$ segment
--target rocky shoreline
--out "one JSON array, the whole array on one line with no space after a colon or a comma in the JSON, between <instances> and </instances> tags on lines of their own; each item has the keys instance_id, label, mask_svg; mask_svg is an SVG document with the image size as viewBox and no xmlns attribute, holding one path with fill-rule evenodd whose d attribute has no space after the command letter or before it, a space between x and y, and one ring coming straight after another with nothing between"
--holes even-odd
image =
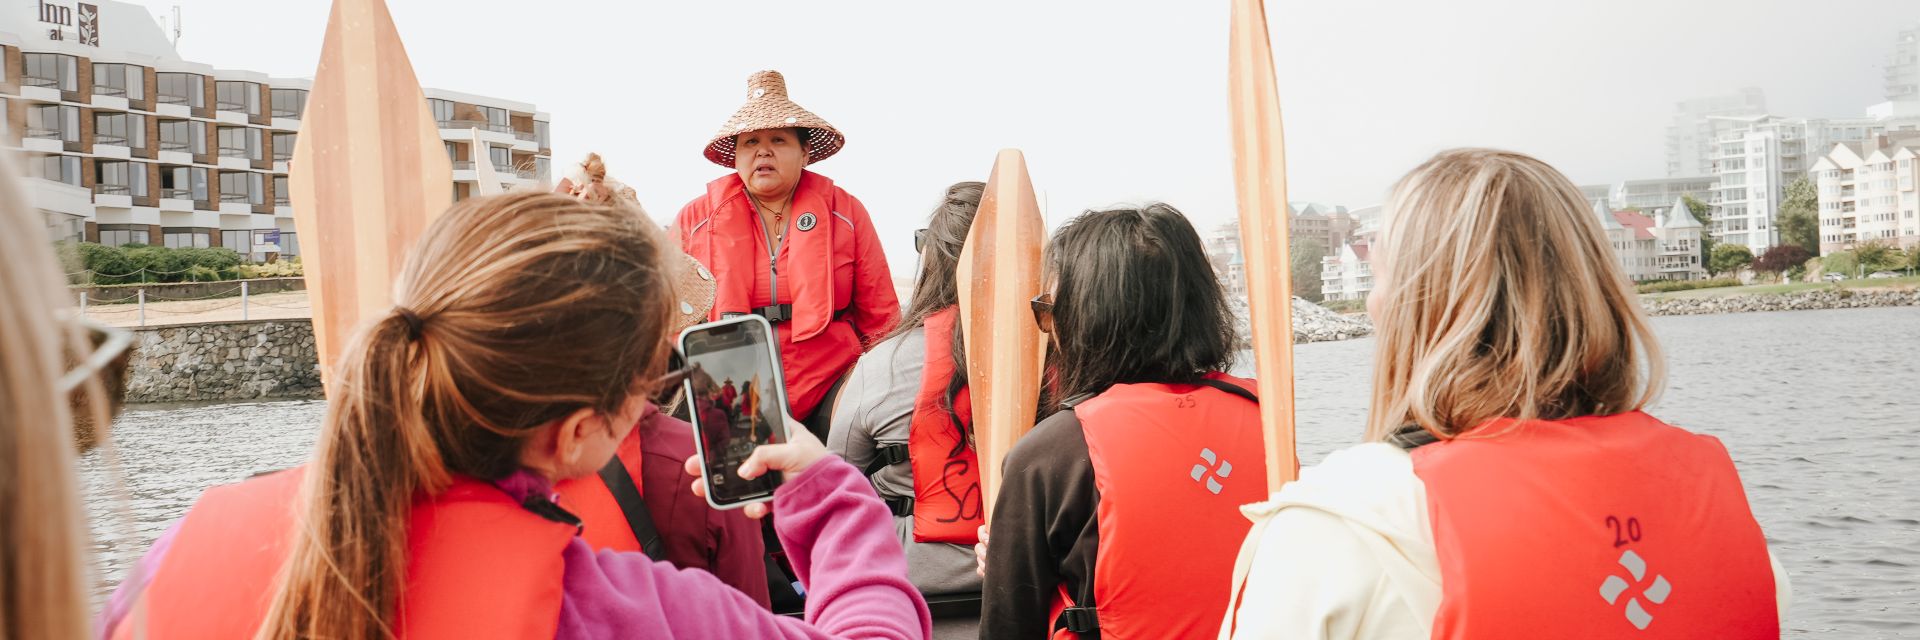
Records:
<instances>
[{"instance_id":1,"label":"rocky shoreline","mask_svg":"<svg viewBox=\"0 0 1920 640\"><path fill-rule=\"evenodd\" d=\"M1834 309L1910 306L1920 306L1920 290L1858 290L1837 288L1795 292L1705 297L1662 297L1642 296L1641 301L1648 314L1656 316Z\"/></svg>"},{"instance_id":2,"label":"rocky shoreline","mask_svg":"<svg viewBox=\"0 0 1920 640\"><path fill-rule=\"evenodd\" d=\"M1661 316L1911 306L1920 306L1920 290L1905 289L1862 290L1836 288L1793 292L1725 296L1679 297L1640 296L1641 304L1650 316ZM1295 344L1344 340L1368 336L1373 332L1370 320L1364 313L1341 314L1296 297L1293 312ZM1237 298L1231 300L1241 349L1250 348L1249 311L1246 302Z\"/></svg>"}]
</instances>

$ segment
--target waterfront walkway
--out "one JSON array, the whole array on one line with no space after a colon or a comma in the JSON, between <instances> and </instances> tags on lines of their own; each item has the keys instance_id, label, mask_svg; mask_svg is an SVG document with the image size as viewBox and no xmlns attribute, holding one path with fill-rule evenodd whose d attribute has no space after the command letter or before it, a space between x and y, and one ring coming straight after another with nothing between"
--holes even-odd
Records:
<instances>
[{"instance_id":1,"label":"waterfront walkway","mask_svg":"<svg viewBox=\"0 0 1920 640\"><path fill-rule=\"evenodd\" d=\"M312 318L310 300L307 291L293 291L248 296L244 301L239 296L204 300L150 301L144 305L144 325L149 327L226 321ZM88 317L105 324L122 327L142 327L142 306L133 302L107 305L89 305L85 311Z\"/></svg>"}]
</instances>

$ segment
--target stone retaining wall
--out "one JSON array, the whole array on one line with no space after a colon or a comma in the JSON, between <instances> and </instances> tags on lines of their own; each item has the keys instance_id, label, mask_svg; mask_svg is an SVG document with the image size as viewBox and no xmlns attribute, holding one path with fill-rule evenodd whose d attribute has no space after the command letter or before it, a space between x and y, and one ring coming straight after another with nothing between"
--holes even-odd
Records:
<instances>
[{"instance_id":1,"label":"stone retaining wall","mask_svg":"<svg viewBox=\"0 0 1920 640\"><path fill-rule=\"evenodd\" d=\"M1642 305L1651 316L1691 315L1750 312L1910 306L1920 306L1920 290L1872 290L1825 289L1785 293L1707 297L1641 298Z\"/></svg>"},{"instance_id":2,"label":"stone retaining wall","mask_svg":"<svg viewBox=\"0 0 1920 640\"><path fill-rule=\"evenodd\" d=\"M135 403L284 398L318 398L322 393L311 321L305 320L272 320L264 321L208 323L136 329L135 353L130 364L127 400Z\"/></svg>"}]
</instances>

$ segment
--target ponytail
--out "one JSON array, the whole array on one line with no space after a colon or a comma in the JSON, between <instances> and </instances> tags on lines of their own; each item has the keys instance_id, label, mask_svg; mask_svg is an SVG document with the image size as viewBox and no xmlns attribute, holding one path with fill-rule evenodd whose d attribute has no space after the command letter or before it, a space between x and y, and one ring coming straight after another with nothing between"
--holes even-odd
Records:
<instances>
[{"instance_id":1,"label":"ponytail","mask_svg":"<svg viewBox=\"0 0 1920 640\"><path fill-rule=\"evenodd\" d=\"M457 475L496 481L516 472L523 443L539 427L584 407L613 414L636 389L634 383L663 370L672 295L657 229L628 209L587 204L554 194L520 193L465 201L438 219L412 251L395 288L396 308L357 334L334 373L324 429L303 485L304 509L281 584L258 638L390 639L407 576L407 525L415 498L445 490Z\"/></svg>"}]
</instances>

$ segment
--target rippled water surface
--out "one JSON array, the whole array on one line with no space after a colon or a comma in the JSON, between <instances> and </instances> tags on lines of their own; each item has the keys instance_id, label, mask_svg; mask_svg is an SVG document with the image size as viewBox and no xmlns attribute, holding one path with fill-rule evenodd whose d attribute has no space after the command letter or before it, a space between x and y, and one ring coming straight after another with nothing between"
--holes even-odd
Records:
<instances>
[{"instance_id":1,"label":"rippled water surface","mask_svg":"<svg viewBox=\"0 0 1920 640\"><path fill-rule=\"evenodd\" d=\"M1785 626L1789 637L1920 638L1920 307L1655 318L1654 324L1667 351L1671 377L1667 393L1652 412L1674 424L1722 438L1736 459L1757 517L1792 579L1794 598ZM108 586L118 581L138 555L209 486L297 464L307 456L323 412L320 402L270 402L238 404L133 407L115 427L132 518L115 519L99 454L85 458L96 539ZM1307 465L1358 439L1365 410L1373 341L1365 340L1301 345L1296 352L1300 455Z\"/></svg>"}]
</instances>

